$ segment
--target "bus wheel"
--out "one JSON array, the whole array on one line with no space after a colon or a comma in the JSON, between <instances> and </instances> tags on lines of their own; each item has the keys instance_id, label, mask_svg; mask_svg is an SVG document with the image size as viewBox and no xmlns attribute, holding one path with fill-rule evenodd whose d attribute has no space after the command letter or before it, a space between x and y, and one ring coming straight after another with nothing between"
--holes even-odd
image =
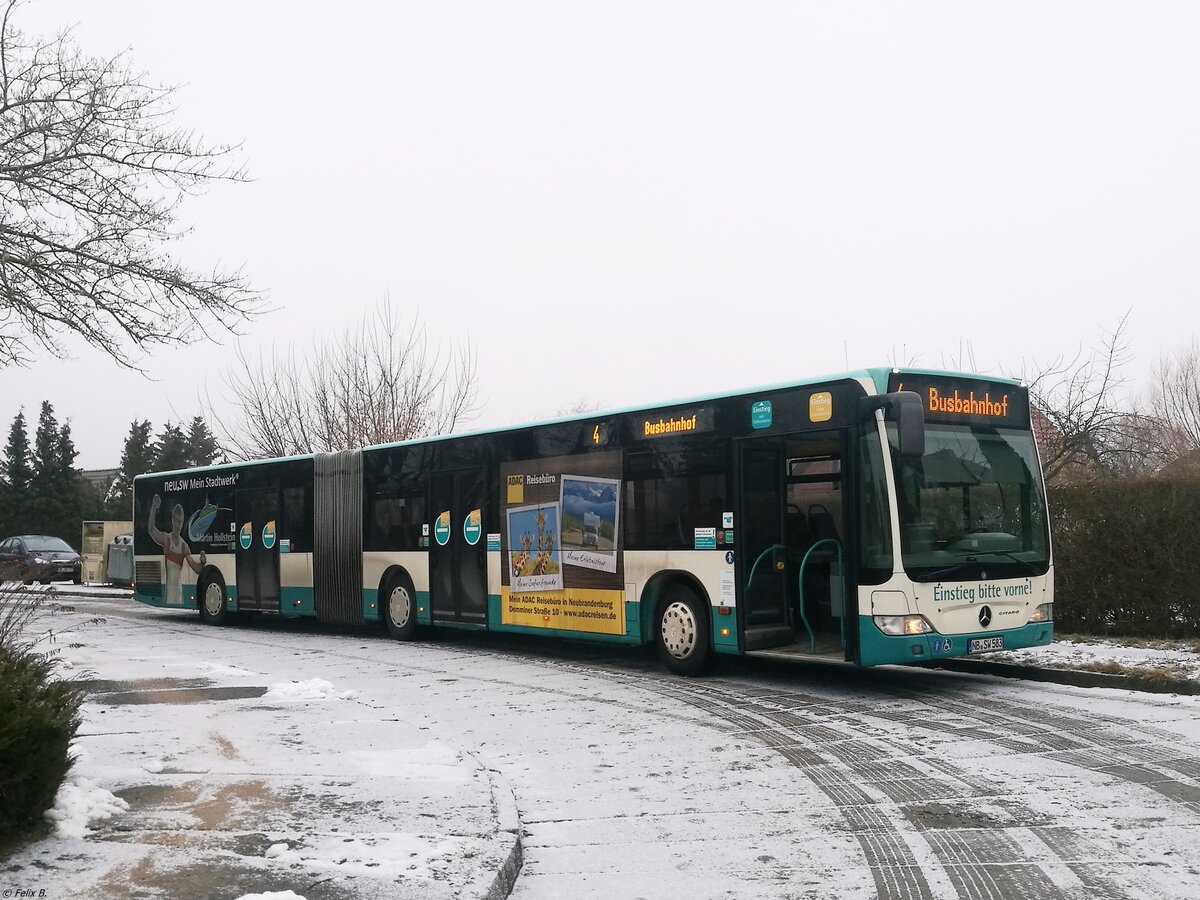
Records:
<instances>
[{"instance_id":1,"label":"bus wheel","mask_svg":"<svg viewBox=\"0 0 1200 900\"><path fill-rule=\"evenodd\" d=\"M693 592L683 587L671 587L667 592L659 607L656 623L656 640L660 659L673 672L687 676L697 675L702 671L709 657L709 623L703 605Z\"/></svg>"},{"instance_id":2,"label":"bus wheel","mask_svg":"<svg viewBox=\"0 0 1200 900\"><path fill-rule=\"evenodd\" d=\"M224 581L220 573L215 571L203 574L197 589L200 616L204 623L211 625L224 625L228 620L229 615L227 610Z\"/></svg>"},{"instance_id":3,"label":"bus wheel","mask_svg":"<svg viewBox=\"0 0 1200 900\"><path fill-rule=\"evenodd\" d=\"M389 635L396 640L411 640L416 630L416 610L413 594L405 579L394 576L388 583L385 590L383 607L381 611L385 626Z\"/></svg>"}]
</instances>

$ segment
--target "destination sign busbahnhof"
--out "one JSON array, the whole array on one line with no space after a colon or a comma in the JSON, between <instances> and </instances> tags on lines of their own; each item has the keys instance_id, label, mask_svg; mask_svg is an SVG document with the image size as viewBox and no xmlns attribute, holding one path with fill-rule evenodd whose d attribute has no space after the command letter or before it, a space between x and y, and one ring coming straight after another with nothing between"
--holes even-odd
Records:
<instances>
[{"instance_id":1,"label":"destination sign busbahnhof","mask_svg":"<svg viewBox=\"0 0 1200 900\"><path fill-rule=\"evenodd\" d=\"M637 414L631 423L634 439L651 439L696 433L711 432L714 428L714 410L710 407L696 407L698 408L681 409L643 414Z\"/></svg>"},{"instance_id":2,"label":"destination sign busbahnhof","mask_svg":"<svg viewBox=\"0 0 1200 900\"><path fill-rule=\"evenodd\" d=\"M927 421L948 423L957 422L1025 428L1029 427L1028 389L1009 383L982 380L899 373L889 375L889 391L913 391L921 397Z\"/></svg>"}]
</instances>

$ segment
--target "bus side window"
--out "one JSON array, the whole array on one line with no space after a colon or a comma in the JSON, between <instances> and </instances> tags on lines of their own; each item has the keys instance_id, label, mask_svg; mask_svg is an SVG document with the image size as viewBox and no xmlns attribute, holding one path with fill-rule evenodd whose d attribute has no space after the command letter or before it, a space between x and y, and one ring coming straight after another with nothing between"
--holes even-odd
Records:
<instances>
[{"instance_id":1,"label":"bus side window","mask_svg":"<svg viewBox=\"0 0 1200 900\"><path fill-rule=\"evenodd\" d=\"M285 487L281 492L281 521L279 527L279 536L289 539L291 552L312 552L312 486L305 486Z\"/></svg>"},{"instance_id":2,"label":"bus side window","mask_svg":"<svg viewBox=\"0 0 1200 900\"><path fill-rule=\"evenodd\" d=\"M420 549L421 524L424 520L425 498L421 496L411 496L399 497L377 495L370 500L371 508L364 548L379 551Z\"/></svg>"}]
</instances>

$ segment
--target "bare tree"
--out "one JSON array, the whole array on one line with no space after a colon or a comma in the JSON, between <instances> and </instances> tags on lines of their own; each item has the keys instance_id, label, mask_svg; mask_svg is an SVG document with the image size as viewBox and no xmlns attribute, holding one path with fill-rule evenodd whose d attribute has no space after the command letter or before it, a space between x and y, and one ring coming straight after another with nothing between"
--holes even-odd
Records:
<instances>
[{"instance_id":1,"label":"bare tree","mask_svg":"<svg viewBox=\"0 0 1200 900\"><path fill-rule=\"evenodd\" d=\"M1047 480L1112 474L1117 460L1113 454L1132 453L1135 446L1129 440L1129 429L1136 424L1129 412L1120 408L1117 394L1126 382L1120 370L1129 358L1128 341L1125 335L1129 316L1126 312L1113 331L1104 333L1100 345L1085 354L1082 348L1070 362L1061 357L1042 367L1035 363L1020 374L1029 385L1035 428Z\"/></svg>"},{"instance_id":2,"label":"bare tree","mask_svg":"<svg viewBox=\"0 0 1200 900\"><path fill-rule=\"evenodd\" d=\"M1155 475L1168 463L1177 457L1177 437L1172 429L1158 416L1135 409L1130 412L1118 415L1107 437L1102 458L1104 474L1116 477L1143 477Z\"/></svg>"},{"instance_id":3,"label":"bare tree","mask_svg":"<svg viewBox=\"0 0 1200 900\"><path fill-rule=\"evenodd\" d=\"M1176 356L1163 355L1155 369L1150 394L1150 408L1153 415L1161 424L1163 451L1168 461L1191 459L1200 456L1200 348L1194 340L1190 345L1181 349Z\"/></svg>"},{"instance_id":4,"label":"bare tree","mask_svg":"<svg viewBox=\"0 0 1200 900\"><path fill-rule=\"evenodd\" d=\"M224 381L235 414L222 414L209 399L208 416L222 432L222 446L237 458L248 459L348 449L448 432L475 413L478 388L475 356L469 341L446 349L430 346L426 329L415 320L405 325L388 302L357 329L350 329L326 346L314 346L310 353L249 357L239 347L239 364L235 374Z\"/></svg>"},{"instance_id":5,"label":"bare tree","mask_svg":"<svg viewBox=\"0 0 1200 900\"><path fill-rule=\"evenodd\" d=\"M168 245L184 232L175 223L182 198L217 180L244 180L243 172L231 160L235 147L205 144L195 135L171 125L173 89L152 85L121 56L103 60L86 56L71 43L69 30L52 39L28 38L10 23L18 0L8 0L0 24L0 366L31 361L37 348L62 356L62 336L73 333L123 365L134 366L137 351L199 339L213 323L231 331L259 308L260 299L239 273L196 274L184 268L168 253Z\"/></svg>"},{"instance_id":6,"label":"bare tree","mask_svg":"<svg viewBox=\"0 0 1200 900\"><path fill-rule=\"evenodd\" d=\"M558 407L554 414L554 418L562 418L580 415L598 411L602 408L600 404L587 397L581 397L569 403Z\"/></svg>"}]
</instances>

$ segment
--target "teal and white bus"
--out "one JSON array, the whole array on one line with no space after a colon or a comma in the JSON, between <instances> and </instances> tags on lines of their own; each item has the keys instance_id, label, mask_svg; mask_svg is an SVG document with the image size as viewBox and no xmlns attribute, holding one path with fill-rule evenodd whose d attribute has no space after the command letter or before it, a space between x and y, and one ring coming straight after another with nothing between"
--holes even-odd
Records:
<instances>
[{"instance_id":1,"label":"teal and white bus","mask_svg":"<svg viewBox=\"0 0 1200 900\"><path fill-rule=\"evenodd\" d=\"M955 373L886 368L492 431L434 437L353 450L144 475L134 481L135 597L157 607L197 609L205 622L218 626L248 615L309 616L337 625L376 625L398 640L410 640L424 627L465 628L637 645L654 643L666 667L683 674L697 674L715 654L766 654L870 665L929 661L983 652L1048 644L1052 637L1053 573L1046 501L1025 386L1016 382Z\"/></svg>"}]
</instances>

